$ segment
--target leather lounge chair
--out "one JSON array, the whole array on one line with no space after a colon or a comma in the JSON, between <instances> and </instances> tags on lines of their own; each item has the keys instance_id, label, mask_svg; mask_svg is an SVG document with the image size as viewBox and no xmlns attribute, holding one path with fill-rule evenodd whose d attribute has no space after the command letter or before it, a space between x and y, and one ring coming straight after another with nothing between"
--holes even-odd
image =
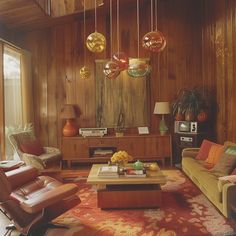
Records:
<instances>
[{"instance_id":1,"label":"leather lounge chair","mask_svg":"<svg viewBox=\"0 0 236 236\"><path fill-rule=\"evenodd\" d=\"M39 176L37 168L26 166L7 172L0 171L0 206L1 210L13 223L15 228L23 235L37 235L33 232L37 232L41 228L45 226L53 219L80 203L80 199L77 194L79 188L74 184L64 184L53 178L48 176Z\"/></svg>"}]
</instances>

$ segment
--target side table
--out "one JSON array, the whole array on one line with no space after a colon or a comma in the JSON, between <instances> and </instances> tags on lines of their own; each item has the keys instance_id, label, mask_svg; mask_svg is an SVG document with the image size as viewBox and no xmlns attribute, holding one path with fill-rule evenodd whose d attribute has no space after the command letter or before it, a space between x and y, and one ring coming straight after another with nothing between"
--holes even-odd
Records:
<instances>
[{"instance_id":1,"label":"side table","mask_svg":"<svg viewBox=\"0 0 236 236\"><path fill-rule=\"evenodd\" d=\"M16 169L25 164L24 163L23 161L8 160L4 160L6 161L0 161L0 171L4 171L5 172Z\"/></svg>"}]
</instances>

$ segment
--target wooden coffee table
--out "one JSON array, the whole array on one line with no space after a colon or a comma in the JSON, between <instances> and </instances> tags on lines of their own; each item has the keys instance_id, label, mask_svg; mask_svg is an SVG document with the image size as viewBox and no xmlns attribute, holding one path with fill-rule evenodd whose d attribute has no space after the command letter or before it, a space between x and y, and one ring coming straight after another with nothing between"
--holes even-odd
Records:
<instances>
[{"instance_id":1,"label":"wooden coffee table","mask_svg":"<svg viewBox=\"0 0 236 236\"><path fill-rule=\"evenodd\" d=\"M103 164L94 164L91 169L86 183L92 184L97 186L97 203L98 207L102 209L119 208L149 208L160 207L162 202L161 193L161 187L159 187L167 182L166 178L161 171L158 171L156 175L152 177L149 177L147 172L147 177L133 177L135 178L121 176L118 178L104 178L98 177L98 172L100 167L105 165Z\"/></svg>"}]
</instances>

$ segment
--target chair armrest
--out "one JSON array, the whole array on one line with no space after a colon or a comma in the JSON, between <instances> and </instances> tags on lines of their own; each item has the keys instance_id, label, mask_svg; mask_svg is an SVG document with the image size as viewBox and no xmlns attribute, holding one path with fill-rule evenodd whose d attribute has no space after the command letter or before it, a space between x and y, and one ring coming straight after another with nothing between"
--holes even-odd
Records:
<instances>
[{"instance_id":1,"label":"chair armrest","mask_svg":"<svg viewBox=\"0 0 236 236\"><path fill-rule=\"evenodd\" d=\"M52 147L43 147L43 148L45 152L46 153L50 153L61 154L60 150L58 148Z\"/></svg>"},{"instance_id":2,"label":"chair armrest","mask_svg":"<svg viewBox=\"0 0 236 236\"><path fill-rule=\"evenodd\" d=\"M201 148L184 148L182 151L182 157L190 157L195 158L197 155L200 149Z\"/></svg>"},{"instance_id":3,"label":"chair armrest","mask_svg":"<svg viewBox=\"0 0 236 236\"><path fill-rule=\"evenodd\" d=\"M22 156L23 158L23 162L24 160L25 164L36 168L37 169L41 170L45 168L45 164L43 162L38 156L25 153L24 152Z\"/></svg>"},{"instance_id":4,"label":"chair armrest","mask_svg":"<svg viewBox=\"0 0 236 236\"><path fill-rule=\"evenodd\" d=\"M40 195L27 200L21 203L21 208L23 208L26 212L30 213L34 213L38 212L47 207L68 197L70 197L75 194L78 190L78 189L77 185L73 184L64 184L58 187Z\"/></svg>"}]
</instances>

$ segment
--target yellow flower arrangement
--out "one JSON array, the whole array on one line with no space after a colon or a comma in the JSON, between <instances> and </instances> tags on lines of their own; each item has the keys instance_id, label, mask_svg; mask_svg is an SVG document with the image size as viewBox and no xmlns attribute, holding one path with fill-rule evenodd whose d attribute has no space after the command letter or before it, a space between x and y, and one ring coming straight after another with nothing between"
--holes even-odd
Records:
<instances>
[{"instance_id":1,"label":"yellow flower arrangement","mask_svg":"<svg viewBox=\"0 0 236 236\"><path fill-rule=\"evenodd\" d=\"M120 164L124 165L128 163L128 162L133 160L133 157L129 155L126 151L117 151L119 152L115 152L111 158L111 162L114 163Z\"/></svg>"}]
</instances>

